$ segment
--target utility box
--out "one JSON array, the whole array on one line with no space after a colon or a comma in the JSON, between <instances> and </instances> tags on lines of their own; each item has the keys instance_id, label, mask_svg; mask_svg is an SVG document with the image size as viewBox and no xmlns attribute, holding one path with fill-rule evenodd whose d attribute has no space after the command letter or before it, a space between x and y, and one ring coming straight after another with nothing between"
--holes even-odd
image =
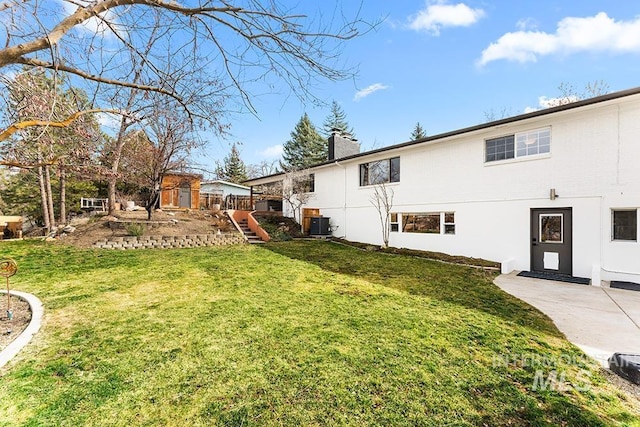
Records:
<instances>
[{"instance_id":1,"label":"utility box","mask_svg":"<svg viewBox=\"0 0 640 427\"><path fill-rule=\"evenodd\" d=\"M329 222L330 218L328 217L310 217L310 235L330 235L331 233Z\"/></svg>"}]
</instances>

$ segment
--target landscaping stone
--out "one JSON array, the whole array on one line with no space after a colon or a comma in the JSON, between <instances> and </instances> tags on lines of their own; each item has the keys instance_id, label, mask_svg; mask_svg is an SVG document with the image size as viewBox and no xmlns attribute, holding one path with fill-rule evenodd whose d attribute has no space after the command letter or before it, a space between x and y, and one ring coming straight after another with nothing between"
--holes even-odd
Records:
<instances>
[{"instance_id":1,"label":"landscaping stone","mask_svg":"<svg viewBox=\"0 0 640 427\"><path fill-rule=\"evenodd\" d=\"M631 354L615 353L608 360L610 369L617 374L622 377L635 384L640 385L640 354Z\"/></svg>"},{"instance_id":2,"label":"landscaping stone","mask_svg":"<svg viewBox=\"0 0 640 427\"><path fill-rule=\"evenodd\" d=\"M224 234L193 235L181 236L161 236L157 237L145 236L136 236L114 237L109 240L102 240L95 243L93 247L103 249L131 249L154 248L190 248L215 246L244 243L243 235L226 233Z\"/></svg>"}]
</instances>

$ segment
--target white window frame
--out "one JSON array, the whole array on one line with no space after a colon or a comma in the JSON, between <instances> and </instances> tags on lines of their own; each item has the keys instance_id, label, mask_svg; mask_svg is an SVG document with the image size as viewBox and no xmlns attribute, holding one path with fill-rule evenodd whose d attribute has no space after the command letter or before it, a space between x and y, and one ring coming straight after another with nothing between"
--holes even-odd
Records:
<instances>
[{"instance_id":1,"label":"white window frame","mask_svg":"<svg viewBox=\"0 0 640 427\"><path fill-rule=\"evenodd\" d=\"M560 213L550 213L548 214L540 214L538 220L539 220L538 229L538 240L540 243L551 244L564 244L564 235L565 231L564 226L564 214ZM560 217L561 221L560 223L561 231L561 240L557 241L542 240L542 231L543 233L542 221L543 217Z\"/></svg>"},{"instance_id":2,"label":"white window frame","mask_svg":"<svg viewBox=\"0 0 640 427\"><path fill-rule=\"evenodd\" d=\"M551 156L551 128L550 126L500 136L484 139L484 164L489 165L528 159L532 159ZM513 157L509 157L503 159L487 160L487 142L513 137Z\"/></svg>"},{"instance_id":3,"label":"white window frame","mask_svg":"<svg viewBox=\"0 0 640 427\"><path fill-rule=\"evenodd\" d=\"M455 224L456 226L455 217L455 211L434 211L430 212L406 212L398 213L399 223L400 224L399 231L403 233L409 234L428 235L455 235ZM404 215L428 216L426 215L439 215L439 232L431 232L409 231L404 231ZM446 214L453 214L454 218L453 222L445 222ZM447 233L446 230L447 226L453 226L454 233Z\"/></svg>"}]
</instances>

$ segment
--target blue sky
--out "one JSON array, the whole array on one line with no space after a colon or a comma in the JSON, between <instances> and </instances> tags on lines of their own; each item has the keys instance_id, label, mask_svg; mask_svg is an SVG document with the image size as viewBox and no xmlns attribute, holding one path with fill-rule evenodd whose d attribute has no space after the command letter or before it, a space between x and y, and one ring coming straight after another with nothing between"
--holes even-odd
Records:
<instances>
[{"instance_id":1,"label":"blue sky","mask_svg":"<svg viewBox=\"0 0 640 427\"><path fill-rule=\"evenodd\" d=\"M376 148L407 141L417 121L431 135L485 122L487 112L517 114L544 107L544 101L560 95L559 84L568 83L581 92L587 83L602 79L609 87L609 92L640 86L640 2L624 0L539 1L487 0L439 1L407 0L392 2L385 0L363 0L361 13L364 19L372 22L384 18L375 30L345 44L342 55L347 64L358 66L359 72L354 80L322 84L313 91L317 96L329 103L334 99L340 104L364 149ZM231 134L226 141L213 137L205 155L195 157L205 167L227 155L231 142L240 141L242 159L248 164L278 159L281 148L304 111L319 128L329 112L328 106L318 107L301 103L296 98L274 93L254 98L259 118L247 114L230 117Z\"/></svg>"}]
</instances>

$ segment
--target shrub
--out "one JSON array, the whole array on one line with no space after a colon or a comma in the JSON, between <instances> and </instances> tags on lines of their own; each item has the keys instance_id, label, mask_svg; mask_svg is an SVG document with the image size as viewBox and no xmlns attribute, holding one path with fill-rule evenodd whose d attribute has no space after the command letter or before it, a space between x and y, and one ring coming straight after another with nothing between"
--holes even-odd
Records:
<instances>
[{"instance_id":1,"label":"shrub","mask_svg":"<svg viewBox=\"0 0 640 427\"><path fill-rule=\"evenodd\" d=\"M265 215L256 217L260 225L269 235L272 241L288 241L298 237L302 237L300 230L300 225L291 218L274 215Z\"/></svg>"},{"instance_id":2,"label":"shrub","mask_svg":"<svg viewBox=\"0 0 640 427\"><path fill-rule=\"evenodd\" d=\"M128 235L131 236L135 236L137 237L142 236L145 231L145 225L140 223L130 223L125 226L125 230L126 230Z\"/></svg>"}]
</instances>

